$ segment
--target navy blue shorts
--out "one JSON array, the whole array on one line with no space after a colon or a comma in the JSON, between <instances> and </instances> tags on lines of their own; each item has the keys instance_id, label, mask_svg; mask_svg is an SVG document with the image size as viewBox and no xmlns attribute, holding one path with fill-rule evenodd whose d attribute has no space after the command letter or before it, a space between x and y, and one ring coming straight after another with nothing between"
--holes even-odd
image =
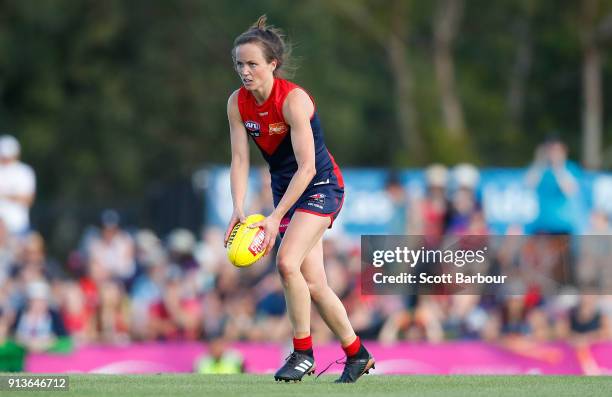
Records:
<instances>
[{"instance_id":1,"label":"navy blue shorts","mask_svg":"<svg viewBox=\"0 0 612 397\"><path fill-rule=\"evenodd\" d=\"M287 228L292 217L295 212L299 211L308 213L323 217L329 217L331 221L329 228L331 228L341 209L344 198L344 189L338 182L337 178L332 174L330 177L320 181L313 180L305 191L285 215L281 221L279 231L282 237ZM276 208L282 197L282 194L274 194L274 204Z\"/></svg>"}]
</instances>

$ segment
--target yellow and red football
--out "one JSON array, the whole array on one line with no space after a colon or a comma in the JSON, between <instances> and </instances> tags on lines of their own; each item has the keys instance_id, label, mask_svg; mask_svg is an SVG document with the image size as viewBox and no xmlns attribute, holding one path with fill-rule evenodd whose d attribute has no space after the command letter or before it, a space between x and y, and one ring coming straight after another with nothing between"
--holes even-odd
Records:
<instances>
[{"instance_id":1,"label":"yellow and red football","mask_svg":"<svg viewBox=\"0 0 612 397\"><path fill-rule=\"evenodd\" d=\"M231 231L227 244L227 255L229 260L234 266L241 267L246 267L251 265L261 258L265 253L264 241L265 235L263 228L248 228L249 225L259 222L266 218L260 214L254 214L247 217L245 223L237 223Z\"/></svg>"}]
</instances>

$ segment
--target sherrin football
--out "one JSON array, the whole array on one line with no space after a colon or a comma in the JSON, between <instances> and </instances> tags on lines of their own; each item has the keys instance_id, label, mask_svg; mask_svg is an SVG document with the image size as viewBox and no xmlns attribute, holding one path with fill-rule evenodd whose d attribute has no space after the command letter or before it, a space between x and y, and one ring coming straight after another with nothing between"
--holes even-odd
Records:
<instances>
[{"instance_id":1,"label":"sherrin football","mask_svg":"<svg viewBox=\"0 0 612 397\"><path fill-rule=\"evenodd\" d=\"M228 239L227 248L227 255L229 260L234 266L241 267L246 267L251 265L261 258L265 252L265 247L263 246L265 234L263 228L249 228L248 225L259 222L266 218L260 214L254 214L247 217L245 223L237 223L232 230Z\"/></svg>"}]
</instances>

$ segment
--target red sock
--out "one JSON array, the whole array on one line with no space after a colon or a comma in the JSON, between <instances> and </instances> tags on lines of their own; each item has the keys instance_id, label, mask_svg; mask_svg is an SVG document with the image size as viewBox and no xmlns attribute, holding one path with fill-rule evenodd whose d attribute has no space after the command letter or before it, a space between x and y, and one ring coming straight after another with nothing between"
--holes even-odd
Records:
<instances>
[{"instance_id":1,"label":"red sock","mask_svg":"<svg viewBox=\"0 0 612 397\"><path fill-rule=\"evenodd\" d=\"M350 344L342 347L347 357L351 357L355 355L359 352L361 346L361 342L359 337L357 336L355 340Z\"/></svg>"},{"instance_id":2,"label":"red sock","mask_svg":"<svg viewBox=\"0 0 612 397\"><path fill-rule=\"evenodd\" d=\"M310 335L304 338L293 338L293 342L294 350L299 351L306 351L312 349L312 338Z\"/></svg>"}]
</instances>

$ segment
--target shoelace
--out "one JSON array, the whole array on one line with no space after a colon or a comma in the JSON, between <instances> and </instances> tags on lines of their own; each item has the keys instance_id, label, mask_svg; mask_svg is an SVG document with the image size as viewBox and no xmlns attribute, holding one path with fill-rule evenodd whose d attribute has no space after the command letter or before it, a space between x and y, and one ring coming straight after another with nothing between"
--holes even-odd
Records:
<instances>
[{"instance_id":1,"label":"shoelace","mask_svg":"<svg viewBox=\"0 0 612 397\"><path fill-rule=\"evenodd\" d=\"M286 362L290 362L293 358L293 360L297 360L297 356L296 352L293 352L289 354L285 359Z\"/></svg>"},{"instance_id":2,"label":"shoelace","mask_svg":"<svg viewBox=\"0 0 612 397\"><path fill-rule=\"evenodd\" d=\"M343 359L343 357L340 358L332 362L323 370L317 375L315 379L317 379L324 373L334 364L346 364L346 361L342 361ZM346 372L346 368L345 366L345 370ZM343 372L344 374L344 371Z\"/></svg>"}]
</instances>

